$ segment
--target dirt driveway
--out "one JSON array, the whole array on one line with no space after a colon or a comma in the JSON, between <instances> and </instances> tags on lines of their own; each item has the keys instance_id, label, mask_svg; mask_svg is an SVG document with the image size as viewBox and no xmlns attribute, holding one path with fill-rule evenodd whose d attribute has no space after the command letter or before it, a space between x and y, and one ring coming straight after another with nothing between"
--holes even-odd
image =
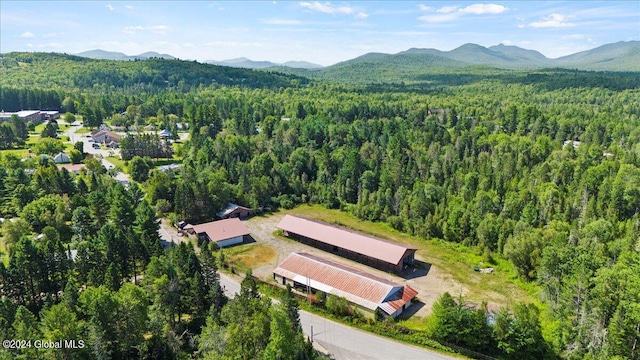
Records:
<instances>
[{"instance_id":1,"label":"dirt driveway","mask_svg":"<svg viewBox=\"0 0 640 360\"><path fill-rule=\"evenodd\" d=\"M408 284L419 293L418 298L422 303L412 307L411 312L417 311L416 315L421 317L429 314L435 300L442 294L448 291L453 295L464 294L468 291L447 276L436 266L422 267L401 277L394 274L378 270L370 267L298 242L294 240L277 238L273 234L277 225L285 214L281 212L273 215L254 217L244 222L257 242L273 247L277 254L271 263L261 265L253 269L253 274L265 280L272 279L273 269L292 252L305 252L326 258L339 263L343 263L355 268L365 271L379 277L401 284ZM417 260L421 260L419 251L416 256Z\"/></svg>"}]
</instances>

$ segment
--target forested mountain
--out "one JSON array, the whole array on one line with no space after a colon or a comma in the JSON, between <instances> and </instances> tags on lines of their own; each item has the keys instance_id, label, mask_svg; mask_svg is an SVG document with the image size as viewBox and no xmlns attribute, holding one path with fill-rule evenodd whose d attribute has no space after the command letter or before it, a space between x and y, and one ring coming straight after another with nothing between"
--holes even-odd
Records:
<instances>
[{"instance_id":1,"label":"forested mountain","mask_svg":"<svg viewBox=\"0 0 640 360\"><path fill-rule=\"evenodd\" d=\"M606 45L587 51L556 59L550 59L536 51L523 49L516 46L497 45L488 48L474 44L466 44L450 51L442 51L434 49L420 49L414 48L395 54L369 53L353 59L320 69L309 70L295 69L282 69L283 72L327 80L363 83L390 82L415 82L418 78L432 74L457 73L464 68L476 69L481 66L494 69L517 70L537 70L547 68L560 68L577 70L624 71L640 71L640 41L629 41Z\"/></svg>"},{"instance_id":2,"label":"forested mountain","mask_svg":"<svg viewBox=\"0 0 640 360\"><path fill-rule=\"evenodd\" d=\"M156 91L170 89L187 90L191 87L214 84L273 88L290 86L303 83L307 80L295 76L261 72L246 69L225 67L203 64L192 61L172 60L153 58L142 61L129 61L95 60L72 55L49 53L10 53L2 55L0 73L3 85L28 86L35 86L44 88L85 89L99 88L105 91L112 87L125 89L129 91Z\"/></svg>"},{"instance_id":3,"label":"forested mountain","mask_svg":"<svg viewBox=\"0 0 640 360\"><path fill-rule=\"evenodd\" d=\"M566 67L573 67L578 69L595 70L613 70L640 71L640 41L621 42L603 45L594 49L589 50L562 57L554 60L559 66Z\"/></svg>"},{"instance_id":4,"label":"forested mountain","mask_svg":"<svg viewBox=\"0 0 640 360\"><path fill-rule=\"evenodd\" d=\"M134 55L130 56L123 53L117 52L113 52L97 49L83 52L76 54L77 56L84 57L92 59L109 60L145 60L151 58L160 58L172 60L177 58L167 54L160 54L156 52L146 52L138 55Z\"/></svg>"},{"instance_id":5,"label":"forested mountain","mask_svg":"<svg viewBox=\"0 0 640 360\"><path fill-rule=\"evenodd\" d=\"M275 63L268 61L257 61L251 60L243 57L239 58L219 61L211 60L204 62L216 65L225 66L245 68L254 69L259 69L283 67L306 69L314 69L321 68L323 66L304 61L289 61L281 64Z\"/></svg>"}]
</instances>

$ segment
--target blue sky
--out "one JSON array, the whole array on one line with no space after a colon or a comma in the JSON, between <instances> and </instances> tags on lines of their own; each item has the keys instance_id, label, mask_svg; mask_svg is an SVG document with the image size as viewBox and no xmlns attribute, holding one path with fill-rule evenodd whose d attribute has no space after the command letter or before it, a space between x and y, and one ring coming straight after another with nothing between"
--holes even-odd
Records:
<instances>
[{"instance_id":1,"label":"blue sky","mask_svg":"<svg viewBox=\"0 0 640 360\"><path fill-rule=\"evenodd\" d=\"M217 60L241 57L278 62L305 60L327 66L371 52L395 53L411 48L431 48L450 50L466 43L475 43L485 46L497 45L501 43L539 51L548 57L554 58L618 41L640 40L640 1L577 1L555 2L523 1L456 2L450 1L330 1L181 1L31 1L1 0L0 5L0 52L21 51L36 51L77 53L98 48L133 55L148 51L167 53L182 59Z\"/></svg>"}]
</instances>

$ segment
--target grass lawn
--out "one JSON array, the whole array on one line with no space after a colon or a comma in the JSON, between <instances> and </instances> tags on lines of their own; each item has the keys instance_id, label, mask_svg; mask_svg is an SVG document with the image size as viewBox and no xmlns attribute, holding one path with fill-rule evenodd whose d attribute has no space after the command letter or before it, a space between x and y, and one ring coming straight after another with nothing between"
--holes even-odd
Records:
<instances>
[{"instance_id":1,"label":"grass lawn","mask_svg":"<svg viewBox=\"0 0 640 360\"><path fill-rule=\"evenodd\" d=\"M436 266L445 274L468 289L466 297L469 301L480 304L483 300L492 300L500 303L507 299L508 304L518 301L534 303L540 307L539 294L540 290L537 285L520 280L510 262L495 255L496 264L482 264L483 256L480 250L458 244L435 239L425 240L402 233L392 228L386 223L363 221L348 213L337 210L330 210L318 205L303 205L285 212L294 215L298 215L342 226L378 237L418 248L416 255L418 259ZM481 274L472 270L475 265L482 267L493 267L496 272L489 274ZM452 295L456 296L455 289L451 289Z\"/></svg>"},{"instance_id":2,"label":"grass lawn","mask_svg":"<svg viewBox=\"0 0 640 360\"><path fill-rule=\"evenodd\" d=\"M9 149L5 150L1 150L0 153L1 154L6 155L10 154L15 156L21 159L22 158L27 157L29 154L27 149Z\"/></svg>"},{"instance_id":3,"label":"grass lawn","mask_svg":"<svg viewBox=\"0 0 640 360\"><path fill-rule=\"evenodd\" d=\"M222 249L224 253L226 261L234 265L236 272L243 273L249 268L255 268L261 265L272 262L276 255L276 251L272 248L264 244L256 243L249 244L245 244Z\"/></svg>"},{"instance_id":4,"label":"grass lawn","mask_svg":"<svg viewBox=\"0 0 640 360\"><path fill-rule=\"evenodd\" d=\"M89 133L91 130L85 127L82 127L78 128L75 132L76 134L80 134Z\"/></svg>"},{"instance_id":5,"label":"grass lawn","mask_svg":"<svg viewBox=\"0 0 640 360\"><path fill-rule=\"evenodd\" d=\"M105 159L112 163L115 167L119 167L122 171L126 173L128 172L128 168L127 163L118 156L110 156Z\"/></svg>"},{"instance_id":6,"label":"grass lawn","mask_svg":"<svg viewBox=\"0 0 640 360\"><path fill-rule=\"evenodd\" d=\"M44 129L46 126L46 124L44 123L38 124L40 125L35 126L35 130L32 132L29 133L36 134L41 134Z\"/></svg>"}]
</instances>

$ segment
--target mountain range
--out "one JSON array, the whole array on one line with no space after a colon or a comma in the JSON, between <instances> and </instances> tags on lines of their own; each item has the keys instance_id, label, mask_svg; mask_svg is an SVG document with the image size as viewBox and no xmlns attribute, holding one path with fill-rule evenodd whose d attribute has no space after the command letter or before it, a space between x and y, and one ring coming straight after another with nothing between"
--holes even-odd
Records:
<instances>
[{"instance_id":1,"label":"mountain range","mask_svg":"<svg viewBox=\"0 0 640 360\"><path fill-rule=\"evenodd\" d=\"M150 58L177 59L170 55L166 54L162 54L155 52L147 52L137 55L130 56L123 53L117 52L112 52L99 49L92 50L83 52L76 54L78 56L92 59L113 60L123 60L127 61L138 60L145 60Z\"/></svg>"},{"instance_id":2,"label":"mountain range","mask_svg":"<svg viewBox=\"0 0 640 360\"><path fill-rule=\"evenodd\" d=\"M242 68L257 69L262 69L276 67L285 67L303 69L318 69L324 66L304 61L289 61L281 64L268 61L254 61L243 57L239 58L219 61L213 60L208 60L204 62L206 63L223 66L238 67Z\"/></svg>"},{"instance_id":3,"label":"mountain range","mask_svg":"<svg viewBox=\"0 0 640 360\"><path fill-rule=\"evenodd\" d=\"M243 57L220 61L205 61L209 64L241 68L273 70L305 76L325 75L331 77L359 71L370 72L372 77L387 72L413 74L434 71L461 69L471 66L483 66L502 69L521 69L564 68L582 70L615 71L640 71L640 41L622 41L554 59L548 58L538 51L525 49L515 46L501 44L488 47L469 43L449 51L443 51L431 48L425 49L414 48L394 54L378 53L368 53L356 58L325 67L305 61L291 61L280 64L267 61L254 61ZM148 52L139 55L129 56L122 53L99 50L91 50L76 55L95 59L128 60L155 58L176 59L171 55Z\"/></svg>"},{"instance_id":4,"label":"mountain range","mask_svg":"<svg viewBox=\"0 0 640 360\"><path fill-rule=\"evenodd\" d=\"M384 54L372 53L331 66L333 67L342 66L363 61L384 62L402 63L412 62L421 57L427 59L435 65L440 65L445 60L454 61L446 67L455 67L475 65L484 65L497 68L508 69L529 69L555 67L585 70L640 71L640 41L621 42L608 44L589 50L554 59L547 58L538 51L525 49L515 46L501 44L487 48L476 44L465 44L455 49L448 51L442 51L435 49L418 49L414 48L395 54Z\"/></svg>"}]
</instances>

